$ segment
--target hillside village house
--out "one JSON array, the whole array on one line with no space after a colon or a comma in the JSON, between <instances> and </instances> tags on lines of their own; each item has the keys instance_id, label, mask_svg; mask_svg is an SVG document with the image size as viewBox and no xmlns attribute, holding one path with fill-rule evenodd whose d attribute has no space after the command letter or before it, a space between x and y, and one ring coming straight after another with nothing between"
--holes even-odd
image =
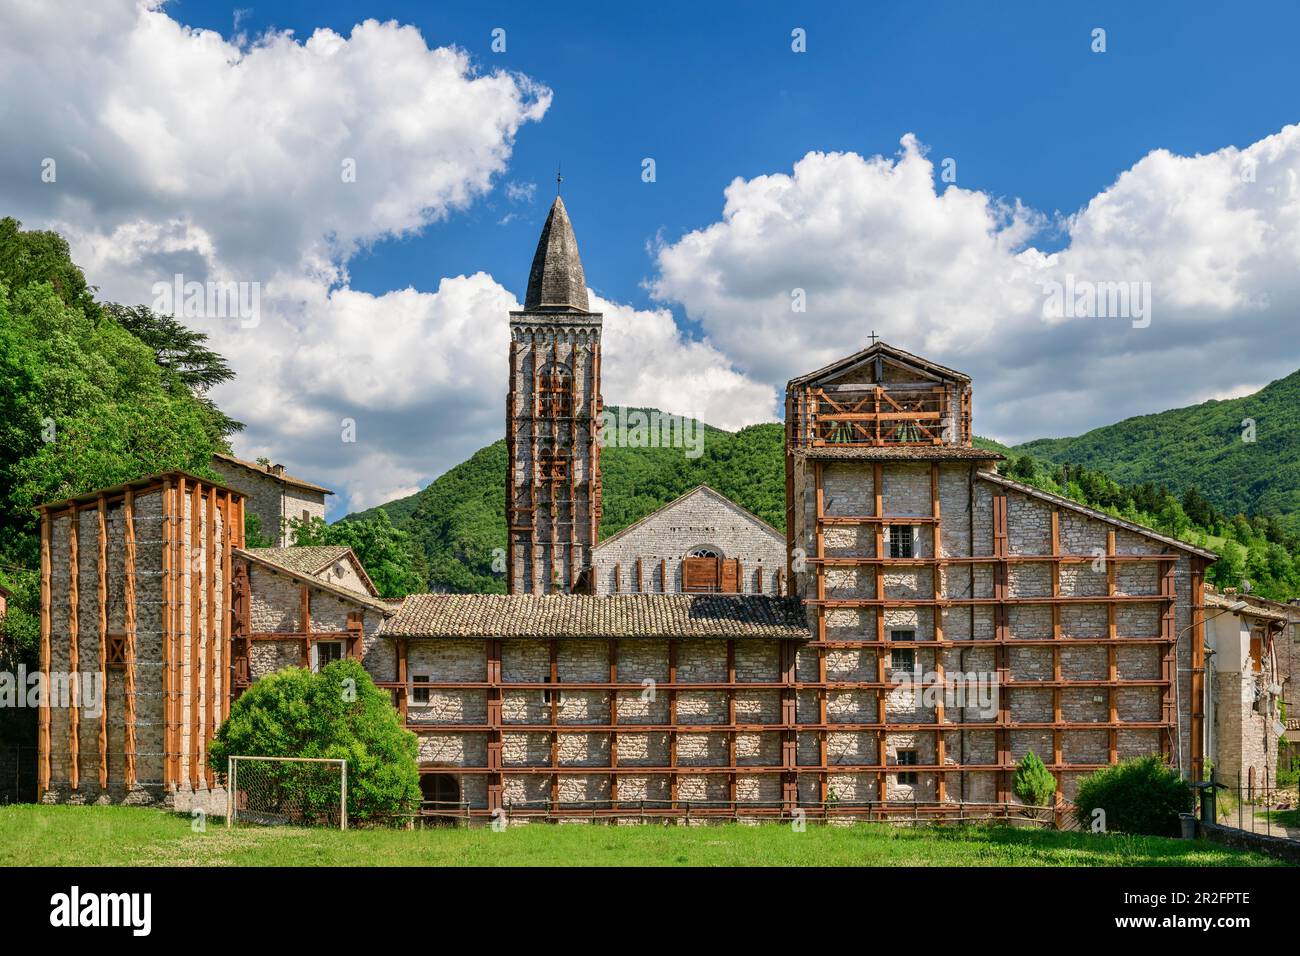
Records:
<instances>
[{"instance_id":1,"label":"hillside village house","mask_svg":"<svg viewBox=\"0 0 1300 956\"><path fill-rule=\"evenodd\" d=\"M293 520L307 521L313 518L324 519L326 511L325 496L334 494L331 490L288 474L284 465L249 461L225 454L215 454L210 465L223 484L244 494L246 513L256 516L261 536L282 546L293 544L288 521Z\"/></svg>"},{"instance_id":2,"label":"hillside village house","mask_svg":"<svg viewBox=\"0 0 1300 956\"><path fill-rule=\"evenodd\" d=\"M1236 593L1219 594L1210 589L1204 598L1207 606L1206 652L1209 657L1205 683L1206 735L1205 752L1212 758L1215 778L1231 788L1239 788L1249 794L1275 786L1279 759L1279 744L1285 730L1282 720L1282 702L1290 680L1285 666L1296 618L1295 607Z\"/></svg>"},{"instance_id":3,"label":"hillside village house","mask_svg":"<svg viewBox=\"0 0 1300 956\"><path fill-rule=\"evenodd\" d=\"M997 454L972 445L970 377L881 342L788 383L786 405L786 525L782 555L773 556L774 531L708 489L697 489L619 535L600 541L600 314L590 312L573 229L558 198L537 246L523 311L512 313L507 409L508 595L411 595L399 603L379 600L347 555L244 547L242 509L256 495L175 472L44 507L42 668L77 670L89 664L110 671L106 714L90 720L74 708L42 711L40 779L44 799L222 804L221 779L204 768L206 744L242 687L282 666L318 667L340 656L359 658L417 736L426 807L486 816L758 816L806 812L880 817L966 813L1011 803L1014 766L1031 749L1043 759L1067 801L1085 774L1129 756L1161 754L1187 777L1200 777L1207 758L1205 570L1215 554L1002 477Z\"/></svg>"}]
</instances>

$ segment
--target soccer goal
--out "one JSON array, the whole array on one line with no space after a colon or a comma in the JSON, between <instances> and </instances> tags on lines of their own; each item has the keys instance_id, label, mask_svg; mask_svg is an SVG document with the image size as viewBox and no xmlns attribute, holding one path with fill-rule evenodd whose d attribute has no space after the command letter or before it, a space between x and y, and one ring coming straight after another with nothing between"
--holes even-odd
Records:
<instances>
[{"instance_id":1,"label":"soccer goal","mask_svg":"<svg viewBox=\"0 0 1300 956\"><path fill-rule=\"evenodd\" d=\"M267 825L326 826L347 830L347 761L343 759L240 756L228 757L226 825L231 828L236 822Z\"/></svg>"}]
</instances>

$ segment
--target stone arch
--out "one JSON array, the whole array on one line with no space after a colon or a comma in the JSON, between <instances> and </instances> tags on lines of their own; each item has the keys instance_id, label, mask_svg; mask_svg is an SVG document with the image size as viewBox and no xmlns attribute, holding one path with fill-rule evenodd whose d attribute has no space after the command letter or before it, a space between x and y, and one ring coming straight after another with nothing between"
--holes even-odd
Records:
<instances>
[{"instance_id":1,"label":"stone arch","mask_svg":"<svg viewBox=\"0 0 1300 956\"><path fill-rule=\"evenodd\" d=\"M708 558L725 559L726 555L725 550L715 544L702 543L693 546L687 549L683 556L687 558Z\"/></svg>"}]
</instances>

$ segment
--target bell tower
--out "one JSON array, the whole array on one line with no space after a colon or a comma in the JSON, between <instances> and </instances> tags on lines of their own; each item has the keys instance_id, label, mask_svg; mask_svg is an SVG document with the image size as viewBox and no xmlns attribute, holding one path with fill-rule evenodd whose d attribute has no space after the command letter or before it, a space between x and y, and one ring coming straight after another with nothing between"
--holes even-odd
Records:
<instances>
[{"instance_id":1,"label":"bell tower","mask_svg":"<svg viewBox=\"0 0 1300 956\"><path fill-rule=\"evenodd\" d=\"M509 387L506 419L509 462L506 489L508 591L512 594L572 593L588 589L593 550L598 536L601 502L598 432L602 407L600 388L600 348L602 315L590 311L585 279L574 232L562 199L557 196L545 222L532 263L523 310L510 313Z\"/></svg>"}]
</instances>

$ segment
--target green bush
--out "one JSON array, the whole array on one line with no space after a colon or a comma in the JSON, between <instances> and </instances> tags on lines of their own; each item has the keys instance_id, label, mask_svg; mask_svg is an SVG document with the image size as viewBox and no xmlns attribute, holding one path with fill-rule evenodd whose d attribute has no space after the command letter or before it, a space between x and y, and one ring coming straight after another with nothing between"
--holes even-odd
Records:
<instances>
[{"instance_id":1,"label":"green bush","mask_svg":"<svg viewBox=\"0 0 1300 956\"><path fill-rule=\"evenodd\" d=\"M1077 818L1084 827L1090 827L1094 810L1099 807L1105 811L1106 831L1159 836L1177 836L1179 832L1178 814L1192 811L1194 803L1193 793L1177 772L1156 755L1128 760L1100 770L1081 780L1075 801Z\"/></svg>"},{"instance_id":2,"label":"green bush","mask_svg":"<svg viewBox=\"0 0 1300 956\"><path fill-rule=\"evenodd\" d=\"M1057 788L1055 779L1035 753L1031 749L1024 757L1018 766L1014 776L1013 786L1015 794L1024 803L1034 806L1049 806Z\"/></svg>"},{"instance_id":3,"label":"green bush","mask_svg":"<svg viewBox=\"0 0 1300 956\"><path fill-rule=\"evenodd\" d=\"M225 772L229 756L323 757L348 760L348 821L363 822L416 811L421 799L415 734L405 730L386 693L378 689L360 663L351 659L333 662L317 674L298 668L283 669L256 682L234 703L229 718L220 726L210 749L210 762L214 770ZM307 815L338 806L337 785L331 781L311 787L305 798ZM292 764L268 769L273 778L294 773Z\"/></svg>"}]
</instances>

